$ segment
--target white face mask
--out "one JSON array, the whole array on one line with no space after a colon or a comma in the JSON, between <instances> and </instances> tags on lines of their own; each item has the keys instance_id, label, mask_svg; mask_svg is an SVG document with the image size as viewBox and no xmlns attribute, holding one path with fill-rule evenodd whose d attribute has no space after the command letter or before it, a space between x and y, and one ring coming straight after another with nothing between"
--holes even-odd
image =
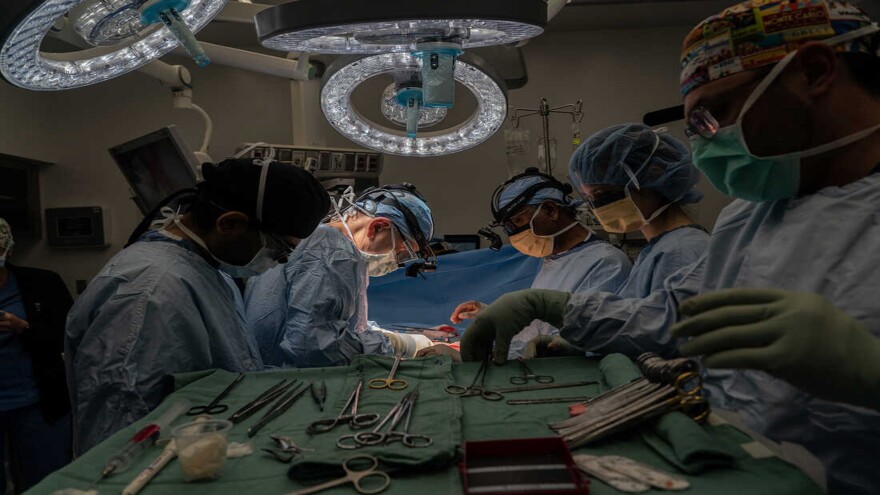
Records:
<instances>
[{"instance_id":1,"label":"white face mask","mask_svg":"<svg viewBox=\"0 0 880 495\"><path fill-rule=\"evenodd\" d=\"M372 277L380 277L392 272L399 268L397 261L395 239L393 229L390 231L392 247L387 253L371 253L360 249L345 219L345 215L339 214L339 219L346 230L349 237L356 246L358 250L368 263L368 275Z\"/></svg>"}]
</instances>

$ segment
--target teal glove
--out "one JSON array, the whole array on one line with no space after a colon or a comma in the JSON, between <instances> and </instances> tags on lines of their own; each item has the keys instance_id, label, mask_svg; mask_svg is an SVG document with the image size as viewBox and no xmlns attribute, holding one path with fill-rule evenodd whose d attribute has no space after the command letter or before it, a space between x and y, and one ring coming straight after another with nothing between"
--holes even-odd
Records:
<instances>
[{"instance_id":1,"label":"teal glove","mask_svg":"<svg viewBox=\"0 0 880 495\"><path fill-rule=\"evenodd\" d=\"M577 347L572 345L565 339L557 335L539 335L528 342L522 353L523 359L529 359L551 357L576 356L585 356L585 351Z\"/></svg>"},{"instance_id":2,"label":"teal glove","mask_svg":"<svg viewBox=\"0 0 880 495\"><path fill-rule=\"evenodd\" d=\"M495 341L494 357L496 363L501 364L506 362L511 339L534 320L538 319L560 328L563 324L566 304L572 295L567 292L539 289L526 289L503 295L492 304L482 310L465 332L461 342L461 356L466 361L480 361L490 352L493 340Z\"/></svg>"},{"instance_id":3,"label":"teal glove","mask_svg":"<svg viewBox=\"0 0 880 495\"><path fill-rule=\"evenodd\" d=\"M862 324L836 308L820 295L773 289L724 289L686 300L680 307L681 313L692 317L672 326L670 330L674 337L695 337L680 347L685 356L704 355L703 365L713 368L744 368L761 370L783 379L807 392L824 399L847 402L880 410L880 340L870 334Z\"/></svg>"}]
</instances>

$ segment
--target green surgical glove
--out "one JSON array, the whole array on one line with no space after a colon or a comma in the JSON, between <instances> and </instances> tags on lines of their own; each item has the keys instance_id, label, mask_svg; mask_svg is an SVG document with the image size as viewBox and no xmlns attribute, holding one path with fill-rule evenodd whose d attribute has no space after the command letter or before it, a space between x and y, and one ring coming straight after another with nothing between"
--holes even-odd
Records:
<instances>
[{"instance_id":1,"label":"green surgical glove","mask_svg":"<svg viewBox=\"0 0 880 495\"><path fill-rule=\"evenodd\" d=\"M464 333L461 343L461 356L466 361L480 361L490 352L493 340L495 341L494 358L496 363L501 364L506 363L511 339L534 320L538 319L560 328L563 324L565 308L572 294L567 292L539 289L527 289L506 294L481 311L474 321Z\"/></svg>"},{"instance_id":2,"label":"green surgical glove","mask_svg":"<svg viewBox=\"0 0 880 495\"><path fill-rule=\"evenodd\" d=\"M539 335L528 342L522 353L523 359L529 359L551 357L576 356L581 356L585 355L585 351L577 347L572 345L565 339L557 335Z\"/></svg>"},{"instance_id":3,"label":"green surgical glove","mask_svg":"<svg viewBox=\"0 0 880 495\"><path fill-rule=\"evenodd\" d=\"M703 364L711 368L740 368L761 370L785 380L797 387L820 398L851 403L880 410L880 340L869 333L862 324L833 306L820 295L773 289L753 289L737 288L704 294L685 301L680 308L681 313L691 317L672 326L670 330L674 337L694 337L680 348L685 356L704 355Z\"/></svg>"}]
</instances>

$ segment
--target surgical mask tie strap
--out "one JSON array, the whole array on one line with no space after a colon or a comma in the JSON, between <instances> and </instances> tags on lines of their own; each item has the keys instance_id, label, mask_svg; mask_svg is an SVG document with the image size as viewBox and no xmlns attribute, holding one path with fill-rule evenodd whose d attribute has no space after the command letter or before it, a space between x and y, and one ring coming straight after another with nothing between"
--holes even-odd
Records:
<instances>
[{"instance_id":1,"label":"surgical mask tie strap","mask_svg":"<svg viewBox=\"0 0 880 495\"><path fill-rule=\"evenodd\" d=\"M621 166L630 178L630 182L634 185L637 190L641 190L641 188L636 174L644 169L653 157L659 147L660 139L658 130L652 131L655 138L654 144L650 153L638 168L635 173L632 170L625 162L621 161L620 164ZM629 188L629 184L624 186L625 190ZM661 128L661 130L665 130L665 128Z\"/></svg>"}]
</instances>

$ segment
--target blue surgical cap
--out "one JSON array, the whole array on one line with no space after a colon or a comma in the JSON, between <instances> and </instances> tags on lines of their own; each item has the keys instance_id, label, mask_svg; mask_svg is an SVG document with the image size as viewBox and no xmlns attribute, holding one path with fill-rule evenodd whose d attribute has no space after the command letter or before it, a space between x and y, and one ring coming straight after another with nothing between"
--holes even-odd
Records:
<instances>
[{"instance_id":1,"label":"blue surgical cap","mask_svg":"<svg viewBox=\"0 0 880 495\"><path fill-rule=\"evenodd\" d=\"M648 126L632 123L609 127L589 137L574 153L570 162L569 177L573 186L581 191L582 185L628 185L632 181L627 169L635 175L638 188L655 190L669 200L683 204L700 202L704 195L694 188L700 179L700 173L693 164L689 150L682 142L665 133L656 133Z\"/></svg>"},{"instance_id":2,"label":"blue surgical cap","mask_svg":"<svg viewBox=\"0 0 880 495\"><path fill-rule=\"evenodd\" d=\"M425 239L429 240L433 237L434 227L431 211L428 204L413 194L400 190L393 190L392 192L399 203L411 211L414 216ZM391 205L383 203L379 203L376 207L375 216L389 219L399 230L404 237L409 240L414 240L415 236L409 227L402 212L397 208ZM364 201L356 203L360 206L364 206Z\"/></svg>"},{"instance_id":3,"label":"blue surgical cap","mask_svg":"<svg viewBox=\"0 0 880 495\"><path fill-rule=\"evenodd\" d=\"M543 182L547 182L547 179L539 176L526 176L509 184L503 189L498 197L498 204L495 208L502 209L505 207L531 186ZM559 189L548 185L548 187L540 189L535 192L534 196L522 205L538 205L542 203L546 200L550 200L560 204L567 205L572 204L572 200L568 197Z\"/></svg>"}]
</instances>

